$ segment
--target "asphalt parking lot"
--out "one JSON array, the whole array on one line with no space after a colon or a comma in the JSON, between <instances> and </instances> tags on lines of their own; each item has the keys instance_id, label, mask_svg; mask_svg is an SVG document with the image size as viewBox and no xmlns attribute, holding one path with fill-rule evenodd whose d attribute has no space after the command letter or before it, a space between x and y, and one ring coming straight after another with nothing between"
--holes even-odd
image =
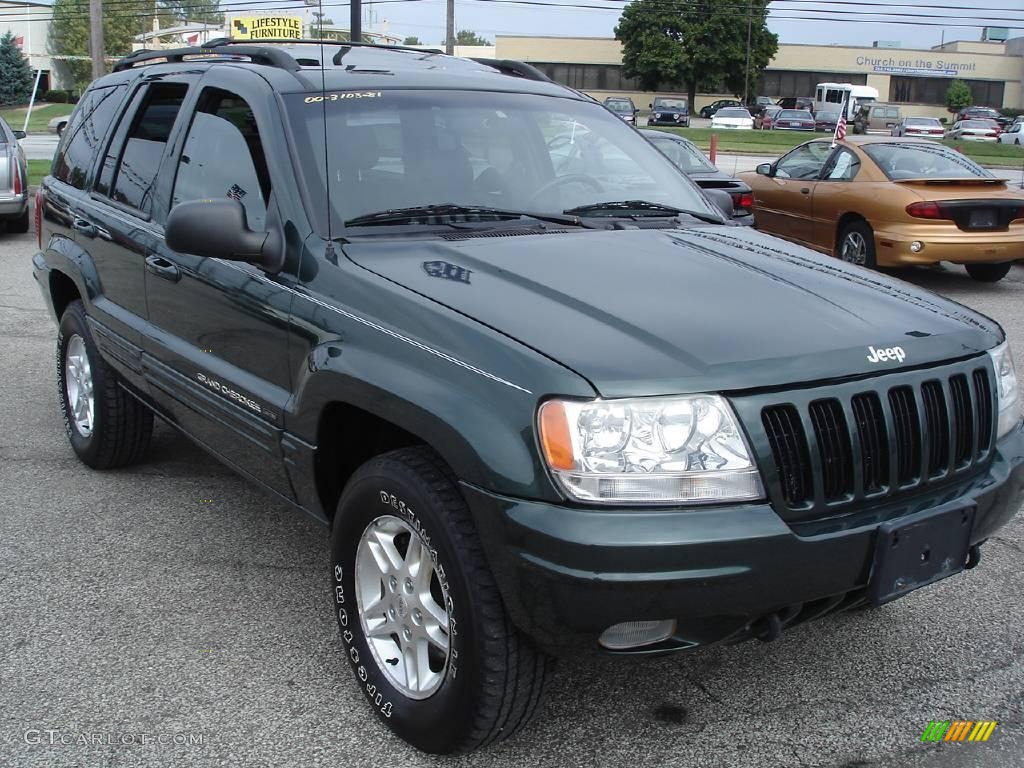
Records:
<instances>
[{"instance_id":1,"label":"asphalt parking lot","mask_svg":"<svg viewBox=\"0 0 1024 768\"><path fill-rule=\"evenodd\" d=\"M855 612L797 628L772 644L753 643L642 662L607 659L562 662L540 716L528 733L472 756L443 759L420 754L390 736L368 708L343 660L329 595L326 530L249 486L168 428L159 426L146 463L130 469L97 474L77 462L66 440L58 411L53 358L55 330L29 272L35 237L0 235L0 637L0 766L524 766L758 766L913 767L1020 766L1024 747L1024 517L1017 518L984 547L981 566L876 611ZM975 284L959 267L903 272L901 277L945 294L1000 320L1013 340L1018 361L1024 361L1024 266L997 285ZM919 738L929 720L998 720L989 742L923 744Z\"/></svg>"}]
</instances>

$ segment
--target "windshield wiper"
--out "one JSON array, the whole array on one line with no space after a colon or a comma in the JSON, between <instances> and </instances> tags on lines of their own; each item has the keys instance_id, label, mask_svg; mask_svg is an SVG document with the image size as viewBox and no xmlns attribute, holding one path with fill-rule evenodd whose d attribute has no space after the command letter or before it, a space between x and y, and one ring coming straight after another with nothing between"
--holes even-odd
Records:
<instances>
[{"instance_id":1,"label":"windshield wiper","mask_svg":"<svg viewBox=\"0 0 1024 768\"><path fill-rule=\"evenodd\" d=\"M459 217L470 217L466 223L476 223L490 220L495 221L527 218L552 223L576 226L583 226L578 217L570 215L546 214L512 210L483 206L469 206L446 203L441 204L384 210L355 217L344 222L345 226L368 226L401 223L415 223L421 220L436 218L447 219ZM475 220L471 217L482 217Z\"/></svg>"},{"instance_id":2,"label":"windshield wiper","mask_svg":"<svg viewBox=\"0 0 1024 768\"><path fill-rule=\"evenodd\" d=\"M712 214L683 209L659 203L641 200L628 200L603 202L580 206L563 211L564 214L584 216L591 215L668 216L687 215L706 222L719 224L723 223L723 219Z\"/></svg>"}]
</instances>

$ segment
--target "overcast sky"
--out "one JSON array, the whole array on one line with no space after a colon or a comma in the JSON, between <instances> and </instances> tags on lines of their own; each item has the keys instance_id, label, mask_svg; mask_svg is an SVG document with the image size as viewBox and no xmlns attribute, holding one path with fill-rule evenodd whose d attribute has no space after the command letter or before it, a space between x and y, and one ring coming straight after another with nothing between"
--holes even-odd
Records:
<instances>
[{"instance_id":1,"label":"overcast sky","mask_svg":"<svg viewBox=\"0 0 1024 768\"><path fill-rule=\"evenodd\" d=\"M829 43L869 45L876 40L898 41L905 47L930 47L954 39L979 40L982 26L1018 27L1010 36L1024 36L1024 2L1017 0L915 0L907 3L896 3L889 0L870 0L869 4L813 2L802 0L781 0L771 5L770 26L783 43ZM543 3L582 4L601 8L556 8L522 4L508 4L491 0L456 0L456 24L458 29L472 29L490 38L497 34L578 36L611 36L623 4L622 0L536 0ZM444 33L445 0L415 0L411 2L389 2L371 6L377 22L367 27L380 30L385 19L392 34L417 36L426 43L440 43ZM348 19L348 7L328 7L324 10L338 23ZM880 16L878 12L911 16Z\"/></svg>"}]
</instances>

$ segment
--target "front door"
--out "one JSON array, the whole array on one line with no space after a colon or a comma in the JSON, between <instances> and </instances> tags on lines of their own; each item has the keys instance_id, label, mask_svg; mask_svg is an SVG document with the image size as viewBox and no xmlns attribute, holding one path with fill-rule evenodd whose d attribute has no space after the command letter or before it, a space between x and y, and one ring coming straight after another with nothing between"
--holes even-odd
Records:
<instances>
[{"instance_id":1,"label":"front door","mask_svg":"<svg viewBox=\"0 0 1024 768\"><path fill-rule=\"evenodd\" d=\"M284 468L280 445L284 410L290 394L288 347L291 294L286 276L270 276L250 264L175 252L162 240L147 257L146 286L149 317L152 327L146 373L154 392L164 395L178 425L238 469L289 499L294 497ZM220 74L210 71L204 78L171 172L169 208L190 200L231 198L240 201L246 210L249 228L259 232L276 225L277 214L263 141L265 116L257 115L250 105L257 102L218 85Z\"/></svg>"},{"instance_id":2,"label":"front door","mask_svg":"<svg viewBox=\"0 0 1024 768\"><path fill-rule=\"evenodd\" d=\"M810 244L813 234L813 192L820 174L832 150L828 142L812 142L796 148L781 158L775 165L773 175L764 179L755 190L755 216L758 229L792 240Z\"/></svg>"}]
</instances>

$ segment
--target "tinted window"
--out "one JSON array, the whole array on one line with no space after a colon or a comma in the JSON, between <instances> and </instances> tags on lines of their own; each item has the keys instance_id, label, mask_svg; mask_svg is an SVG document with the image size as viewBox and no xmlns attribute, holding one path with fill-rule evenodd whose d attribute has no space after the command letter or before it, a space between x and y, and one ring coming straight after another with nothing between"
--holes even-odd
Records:
<instances>
[{"instance_id":1,"label":"tinted window","mask_svg":"<svg viewBox=\"0 0 1024 768\"><path fill-rule=\"evenodd\" d=\"M115 175L110 196L114 200L141 211L149 211L152 192L163 156L166 143L188 89L186 84L159 83L149 86L142 100L142 106L136 113L119 161L114 168Z\"/></svg>"},{"instance_id":2,"label":"tinted window","mask_svg":"<svg viewBox=\"0 0 1024 768\"><path fill-rule=\"evenodd\" d=\"M814 179L818 177L831 151L830 144L823 142L814 142L797 148L786 155L779 161L776 167L776 176L780 178L809 179Z\"/></svg>"},{"instance_id":3,"label":"tinted window","mask_svg":"<svg viewBox=\"0 0 1024 768\"><path fill-rule=\"evenodd\" d=\"M79 189L84 189L91 164L99 152L108 127L115 117L126 88L122 85L113 87L91 89L82 99L64 133L63 139L54 159L52 174L57 178Z\"/></svg>"},{"instance_id":4,"label":"tinted window","mask_svg":"<svg viewBox=\"0 0 1024 768\"><path fill-rule=\"evenodd\" d=\"M172 198L172 206L189 200L230 198L240 201L245 208L250 228L259 231L265 229L266 203L270 193L270 182L263 148L253 112L247 103L238 96L218 89L208 89L203 94L193 119L178 167Z\"/></svg>"},{"instance_id":5,"label":"tinted window","mask_svg":"<svg viewBox=\"0 0 1024 768\"><path fill-rule=\"evenodd\" d=\"M956 178L993 177L990 173L973 162L962 154L942 145L922 142L913 144L883 143L867 145L863 149L890 179L939 178Z\"/></svg>"}]
</instances>

